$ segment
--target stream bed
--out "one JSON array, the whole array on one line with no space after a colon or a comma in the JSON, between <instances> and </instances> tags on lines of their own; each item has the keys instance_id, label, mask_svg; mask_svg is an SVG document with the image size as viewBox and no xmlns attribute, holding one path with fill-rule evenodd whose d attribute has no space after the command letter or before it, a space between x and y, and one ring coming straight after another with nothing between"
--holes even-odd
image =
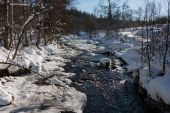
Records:
<instances>
[{"instance_id":1,"label":"stream bed","mask_svg":"<svg viewBox=\"0 0 170 113\"><path fill-rule=\"evenodd\" d=\"M76 57L71 59L73 61L69 63L68 63L66 67L65 66L66 71L76 73L76 75L71 78L73 82L72 82L71 86L75 87L78 90L86 94L87 95L87 99L86 106L84 106L84 110L83 113L149 113L153 112L156 113L160 113L159 110L149 108L137 93L136 88L134 84L134 79L130 74L126 73L126 69L124 68L125 64L119 59L118 59L112 55L102 54L98 52L94 53L83 52L83 53ZM102 57L110 58L113 62L112 67L111 69L107 69L98 65L100 58L104 58Z\"/></svg>"}]
</instances>

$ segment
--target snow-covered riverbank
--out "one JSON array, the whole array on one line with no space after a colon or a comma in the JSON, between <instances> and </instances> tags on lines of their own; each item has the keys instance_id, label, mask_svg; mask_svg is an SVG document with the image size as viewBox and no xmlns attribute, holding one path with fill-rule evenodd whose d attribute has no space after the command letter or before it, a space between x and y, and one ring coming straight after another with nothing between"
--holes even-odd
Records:
<instances>
[{"instance_id":1,"label":"snow-covered riverbank","mask_svg":"<svg viewBox=\"0 0 170 113\"><path fill-rule=\"evenodd\" d=\"M37 72L45 77L55 75L43 81L43 78L35 73L28 74L23 76L9 77L5 77L1 78L0 83L1 90L0 101L0 105L6 105L12 103L11 105L2 107L0 109L1 113L17 112L28 113L35 113L39 112L44 113L59 113L62 111L72 111L77 113L81 113L84 105L86 101L86 95L76 90L72 87L67 86L72 82L68 77L76 75L73 73L65 73L64 70L65 63L71 60L63 58L68 56L68 58L78 54L75 50L69 51L61 48L60 45L55 44L41 47L41 50L37 49L35 46L24 48L18 52L18 56L14 61L10 60L8 62L29 68L31 66L33 71ZM1 47L0 50L1 51L0 58L0 62L5 62L9 52L5 49ZM16 72L19 68L15 66L11 66L8 71ZM1 70L8 65L1 65L0 64ZM12 56L13 52L12 50L10 57Z\"/></svg>"},{"instance_id":2,"label":"snow-covered riverbank","mask_svg":"<svg viewBox=\"0 0 170 113\"><path fill-rule=\"evenodd\" d=\"M150 77L149 72L148 66L146 63L142 62L141 61L140 48L141 50L141 38L139 34L140 33L142 32L140 27L139 29L128 28L130 29L120 30L120 35L118 38L119 41L116 47L119 47L118 51L117 49L116 51L114 46L115 41L113 40L106 41L105 45L108 45L111 51L113 51L116 55L116 56L120 57L128 64L127 67L128 71L130 72L139 70L140 83L143 88L146 89L147 92L149 97L150 97L156 101L163 101L165 104L170 105L170 82L170 71L169 57L165 60L167 60L166 69L166 74L163 76L158 76L161 71L162 64L161 63L159 60L159 59L153 57L151 64L152 77ZM124 48L125 45L130 45L125 47ZM144 42L147 40L143 39Z\"/></svg>"},{"instance_id":3,"label":"snow-covered riverbank","mask_svg":"<svg viewBox=\"0 0 170 113\"><path fill-rule=\"evenodd\" d=\"M148 65L142 62L141 61L141 57L139 53L140 49L140 47L138 46L134 46L134 47L127 49L117 54L121 57L130 65L128 67L129 71L138 69L140 71L139 73L140 79L140 83L143 88L147 90L148 96L157 101L162 101L166 104L170 105L170 81L170 67L169 63L167 63L166 65L166 72L164 76L159 76L159 73L160 75L162 65L159 59L155 57L151 58L153 59L151 63L152 78L151 76L150 78L149 72ZM142 32L142 31L139 27L139 30L133 31L133 30L126 33L126 31L123 33L126 34L129 38L130 36L128 35L135 35L132 37L137 37L141 36L138 34ZM167 58L167 62L168 62L169 62L169 58Z\"/></svg>"}]
</instances>

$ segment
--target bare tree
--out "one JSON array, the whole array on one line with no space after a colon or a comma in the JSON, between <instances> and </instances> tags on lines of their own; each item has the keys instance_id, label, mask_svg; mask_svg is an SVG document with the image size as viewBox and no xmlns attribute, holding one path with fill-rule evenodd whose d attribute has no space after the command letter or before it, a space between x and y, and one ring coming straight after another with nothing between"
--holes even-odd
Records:
<instances>
[{"instance_id":1,"label":"bare tree","mask_svg":"<svg viewBox=\"0 0 170 113\"><path fill-rule=\"evenodd\" d=\"M144 14L144 18L146 29L146 41L147 39L145 46L146 54L147 62L149 69L149 74L151 77L151 60L150 47L150 43L149 39L150 41L149 32L149 18L150 8L149 10L150 6L149 1L145 0L144 3L145 1L145 5L144 10L145 10Z\"/></svg>"},{"instance_id":2,"label":"bare tree","mask_svg":"<svg viewBox=\"0 0 170 113\"><path fill-rule=\"evenodd\" d=\"M139 23L142 21L143 11L142 7L138 7L138 9L136 11L136 15L137 15L136 19L138 23L137 27L138 26L142 26L142 23Z\"/></svg>"},{"instance_id":3,"label":"bare tree","mask_svg":"<svg viewBox=\"0 0 170 113\"><path fill-rule=\"evenodd\" d=\"M122 22L122 26L124 26L126 18L128 15L129 9L129 7L126 0L122 5L122 16L121 14Z\"/></svg>"},{"instance_id":4,"label":"bare tree","mask_svg":"<svg viewBox=\"0 0 170 113\"><path fill-rule=\"evenodd\" d=\"M169 48L169 37L170 27L169 29L170 25L170 0L167 0L167 6L168 10L167 19L167 26L166 30L165 43L165 48L163 56L163 65L162 70L165 75L166 67L166 59Z\"/></svg>"},{"instance_id":5,"label":"bare tree","mask_svg":"<svg viewBox=\"0 0 170 113\"><path fill-rule=\"evenodd\" d=\"M107 29L106 34L108 36L110 36L112 31L115 26L113 25L114 17L113 19L114 15L112 14L116 14L116 13L118 6L117 2L119 1L116 0L109 0L105 1L102 1L104 2L100 1L99 6L99 10L101 13L101 15L107 19L107 22L105 23L107 28L105 29Z\"/></svg>"},{"instance_id":6,"label":"bare tree","mask_svg":"<svg viewBox=\"0 0 170 113\"><path fill-rule=\"evenodd\" d=\"M9 36L10 32L10 28L9 17L9 12L10 10L9 9L10 5L9 7L10 3L9 0L4 0L4 6L5 10L4 8L4 13L5 17L4 15L5 19L4 17L5 23L5 27L4 25L5 28L4 37L3 41L4 39L4 46L6 49L10 49L9 45L9 41L8 41L10 38L10 34Z\"/></svg>"}]
</instances>

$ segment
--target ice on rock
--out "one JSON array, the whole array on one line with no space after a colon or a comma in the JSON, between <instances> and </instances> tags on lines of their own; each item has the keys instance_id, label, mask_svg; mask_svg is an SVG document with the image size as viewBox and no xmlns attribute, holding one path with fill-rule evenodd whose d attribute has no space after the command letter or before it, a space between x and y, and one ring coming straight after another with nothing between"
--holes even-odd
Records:
<instances>
[{"instance_id":1,"label":"ice on rock","mask_svg":"<svg viewBox=\"0 0 170 113\"><path fill-rule=\"evenodd\" d=\"M128 81L126 80L122 80L118 83L121 85L123 85Z\"/></svg>"},{"instance_id":2,"label":"ice on rock","mask_svg":"<svg viewBox=\"0 0 170 113\"><path fill-rule=\"evenodd\" d=\"M104 66L108 66L106 65L110 66L112 62L111 59L107 58L101 58L100 60L100 64Z\"/></svg>"}]
</instances>

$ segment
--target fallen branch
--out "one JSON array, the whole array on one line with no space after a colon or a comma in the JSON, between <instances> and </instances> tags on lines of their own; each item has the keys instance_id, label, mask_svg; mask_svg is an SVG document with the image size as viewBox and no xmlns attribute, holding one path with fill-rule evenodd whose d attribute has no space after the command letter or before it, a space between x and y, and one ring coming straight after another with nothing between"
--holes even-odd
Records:
<instances>
[{"instance_id":1,"label":"fallen branch","mask_svg":"<svg viewBox=\"0 0 170 113\"><path fill-rule=\"evenodd\" d=\"M44 78L44 76L33 70L31 70L31 67L27 68L28 67L21 66L17 64L10 63L6 62L0 62L0 64L6 64L11 65L22 68L27 69L36 74Z\"/></svg>"}]
</instances>

